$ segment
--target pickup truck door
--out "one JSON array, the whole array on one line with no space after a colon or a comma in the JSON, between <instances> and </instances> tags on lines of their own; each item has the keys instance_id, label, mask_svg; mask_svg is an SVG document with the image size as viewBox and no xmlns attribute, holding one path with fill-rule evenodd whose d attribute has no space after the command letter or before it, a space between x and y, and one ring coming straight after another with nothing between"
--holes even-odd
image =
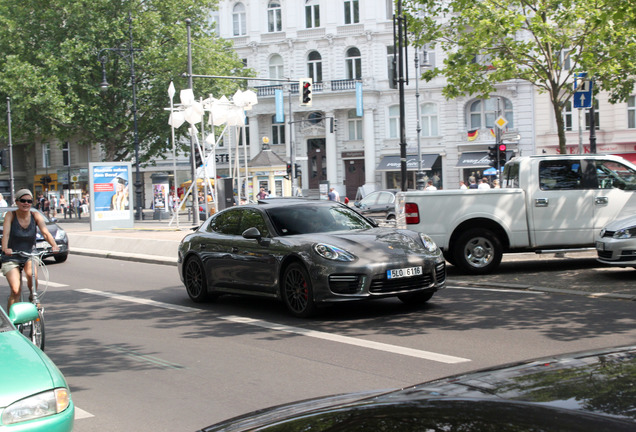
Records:
<instances>
[{"instance_id":1,"label":"pickup truck door","mask_svg":"<svg viewBox=\"0 0 636 432\"><path fill-rule=\"evenodd\" d=\"M530 182L539 185L529 197L528 207L532 218L530 235L535 247L551 247L592 245L594 236L594 206L596 190L587 187L583 174L588 162L575 159L551 160L539 161L538 170L538 182Z\"/></svg>"},{"instance_id":2,"label":"pickup truck door","mask_svg":"<svg viewBox=\"0 0 636 432\"><path fill-rule=\"evenodd\" d=\"M595 234L608 223L615 219L621 219L636 214L636 171L629 167L613 160L596 160L593 181L596 186L594 212L594 228Z\"/></svg>"}]
</instances>

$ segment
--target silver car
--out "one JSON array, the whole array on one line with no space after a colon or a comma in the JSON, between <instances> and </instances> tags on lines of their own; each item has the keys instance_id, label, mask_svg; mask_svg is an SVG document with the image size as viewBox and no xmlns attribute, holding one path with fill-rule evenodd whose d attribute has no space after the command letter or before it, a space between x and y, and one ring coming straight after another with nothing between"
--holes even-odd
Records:
<instances>
[{"instance_id":1,"label":"silver car","mask_svg":"<svg viewBox=\"0 0 636 432\"><path fill-rule=\"evenodd\" d=\"M636 266L636 214L627 218L613 221L603 228L598 235L596 239L595 244L598 256L597 260L602 263L620 267Z\"/></svg>"}]
</instances>

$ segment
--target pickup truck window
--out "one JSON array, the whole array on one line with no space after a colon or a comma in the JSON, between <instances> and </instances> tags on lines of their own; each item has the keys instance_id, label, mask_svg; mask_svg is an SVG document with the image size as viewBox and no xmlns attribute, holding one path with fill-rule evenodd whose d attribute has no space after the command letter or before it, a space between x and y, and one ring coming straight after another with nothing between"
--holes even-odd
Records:
<instances>
[{"instance_id":1,"label":"pickup truck window","mask_svg":"<svg viewBox=\"0 0 636 432\"><path fill-rule=\"evenodd\" d=\"M502 187L505 188L520 188L519 177L519 163L509 163L505 165L503 176L504 181Z\"/></svg>"},{"instance_id":2,"label":"pickup truck window","mask_svg":"<svg viewBox=\"0 0 636 432\"><path fill-rule=\"evenodd\" d=\"M581 162L578 160L549 160L547 161L541 161L539 165L539 178L541 190L569 190L580 189L582 186L582 179Z\"/></svg>"},{"instance_id":3,"label":"pickup truck window","mask_svg":"<svg viewBox=\"0 0 636 432\"><path fill-rule=\"evenodd\" d=\"M613 161L596 161L597 186L600 189L611 189L616 188L626 190L636 190L636 171L620 163Z\"/></svg>"}]
</instances>

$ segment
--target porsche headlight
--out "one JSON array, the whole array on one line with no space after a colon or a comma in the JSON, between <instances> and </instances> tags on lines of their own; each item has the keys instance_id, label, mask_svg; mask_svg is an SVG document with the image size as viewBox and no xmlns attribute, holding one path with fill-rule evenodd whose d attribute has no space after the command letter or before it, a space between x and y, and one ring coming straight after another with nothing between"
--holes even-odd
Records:
<instances>
[{"instance_id":1,"label":"porsche headlight","mask_svg":"<svg viewBox=\"0 0 636 432\"><path fill-rule=\"evenodd\" d=\"M55 235L55 240L63 240L66 236L66 234L64 230L62 229L58 229Z\"/></svg>"},{"instance_id":2,"label":"porsche headlight","mask_svg":"<svg viewBox=\"0 0 636 432\"><path fill-rule=\"evenodd\" d=\"M64 411L70 405L70 396L67 388L56 388L56 389L37 394L21 400L10 405L2 412L2 423L7 425L50 416Z\"/></svg>"},{"instance_id":3,"label":"porsche headlight","mask_svg":"<svg viewBox=\"0 0 636 432\"><path fill-rule=\"evenodd\" d=\"M632 227L625 228L615 231L613 238L618 239L626 239L631 238L636 236L636 226L632 226Z\"/></svg>"},{"instance_id":4,"label":"porsche headlight","mask_svg":"<svg viewBox=\"0 0 636 432\"><path fill-rule=\"evenodd\" d=\"M344 250L338 247L322 243L320 243L313 246L315 252L320 256L326 259L330 260L346 262L350 262L355 260L355 256Z\"/></svg>"},{"instance_id":5,"label":"porsche headlight","mask_svg":"<svg viewBox=\"0 0 636 432\"><path fill-rule=\"evenodd\" d=\"M423 233L419 233L421 241L428 252L435 253L438 249L438 248L435 242L427 235Z\"/></svg>"}]
</instances>

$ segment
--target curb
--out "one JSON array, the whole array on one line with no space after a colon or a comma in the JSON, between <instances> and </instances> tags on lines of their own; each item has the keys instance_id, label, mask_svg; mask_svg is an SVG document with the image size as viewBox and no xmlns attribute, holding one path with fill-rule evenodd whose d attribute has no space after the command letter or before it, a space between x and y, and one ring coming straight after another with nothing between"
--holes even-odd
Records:
<instances>
[{"instance_id":1,"label":"curb","mask_svg":"<svg viewBox=\"0 0 636 432\"><path fill-rule=\"evenodd\" d=\"M128 261L132 261L145 263L177 266L177 258L138 254L133 254L122 252L113 252L93 249L73 248L68 252L72 254L103 258L116 259Z\"/></svg>"}]
</instances>

